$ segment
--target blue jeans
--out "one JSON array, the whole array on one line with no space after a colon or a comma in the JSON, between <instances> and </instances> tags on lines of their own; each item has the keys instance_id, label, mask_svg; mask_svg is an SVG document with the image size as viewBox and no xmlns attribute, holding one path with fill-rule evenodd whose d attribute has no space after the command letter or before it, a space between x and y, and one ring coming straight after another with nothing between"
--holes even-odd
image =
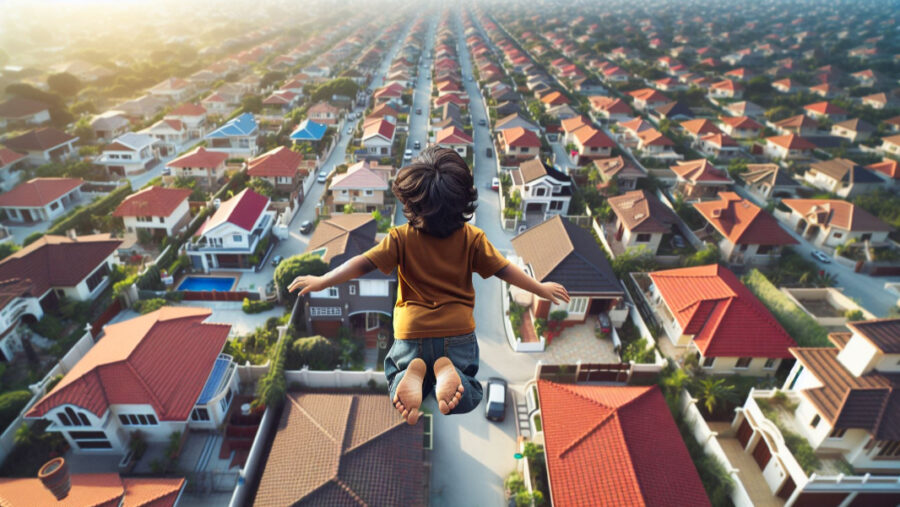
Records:
<instances>
[{"instance_id":1,"label":"blue jeans","mask_svg":"<svg viewBox=\"0 0 900 507\"><path fill-rule=\"evenodd\" d=\"M423 381L423 401L435 388L436 380L433 370L434 361L443 356L447 356L454 365L464 388L459 404L450 413L457 414L470 412L478 406L483 396L483 388L480 382L475 379L479 366L479 350L475 334L469 333L464 335L436 338L395 339L384 361L384 369L389 388L391 402L393 402L396 389L412 359L421 358L428 368Z\"/></svg>"}]
</instances>

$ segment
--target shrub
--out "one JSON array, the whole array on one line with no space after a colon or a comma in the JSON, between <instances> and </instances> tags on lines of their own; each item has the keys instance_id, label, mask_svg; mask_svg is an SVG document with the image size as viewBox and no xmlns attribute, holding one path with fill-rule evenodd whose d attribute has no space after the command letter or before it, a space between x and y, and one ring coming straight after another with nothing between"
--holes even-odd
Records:
<instances>
[{"instance_id":1,"label":"shrub","mask_svg":"<svg viewBox=\"0 0 900 507\"><path fill-rule=\"evenodd\" d=\"M282 340L276 349L269 369L265 376L260 379L257 385L257 397L251 405L255 408L262 406L276 407L280 406L283 402L286 390L286 380L284 375L286 348L287 350L288 340Z\"/></svg>"},{"instance_id":2,"label":"shrub","mask_svg":"<svg viewBox=\"0 0 900 507\"><path fill-rule=\"evenodd\" d=\"M39 231L35 231L27 236L24 240L23 242L23 246L26 246L43 237L44 233L43 233Z\"/></svg>"},{"instance_id":3,"label":"shrub","mask_svg":"<svg viewBox=\"0 0 900 507\"><path fill-rule=\"evenodd\" d=\"M28 389L22 389L24 390L10 391L0 395L0 428L4 429L12 423L23 409L31 398L32 394Z\"/></svg>"},{"instance_id":4,"label":"shrub","mask_svg":"<svg viewBox=\"0 0 900 507\"><path fill-rule=\"evenodd\" d=\"M63 324L56 316L49 314L45 314L38 322L32 325L32 330L38 334L47 338L54 339L61 338L64 330Z\"/></svg>"},{"instance_id":5,"label":"shrub","mask_svg":"<svg viewBox=\"0 0 900 507\"><path fill-rule=\"evenodd\" d=\"M134 306L135 310L142 314L150 313L157 310L163 306L167 305L167 300L162 298L151 298L153 299L142 300L138 301Z\"/></svg>"},{"instance_id":6,"label":"shrub","mask_svg":"<svg viewBox=\"0 0 900 507\"><path fill-rule=\"evenodd\" d=\"M244 313L253 314L258 313L269 310L274 307L272 303L264 300L251 300L248 298L243 298L242 309Z\"/></svg>"},{"instance_id":7,"label":"shrub","mask_svg":"<svg viewBox=\"0 0 900 507\"><path fill-rule=\"evenodd\" d=\"M648 347L648 342L644 337L637 340L628 342L624 344L621 355L624 362L633 361L636 363L653 363L655 360L655 356L654 349Z\"/></svg>"},{"instance_id":8,"label":"shrub","mask_svg":"<svg viewBox=\"0 0 900 507\"><path fill-rule=\"evenodd\" d=\"M830 347L831 345L827 338L827 330L816 322L813 318L804 312L783 293L776 288L760 271L754 269L741 280L773 314L782 326L801 347Z\"/></svg>"},{"instance_id":9,"label":"shrub","mask_svg":"<svg viewBox=\"0 0 900 507\"><path fill-rule=\"evenodd\" d=\"M291 345L289 356L287 360L287 367L290 369L298 369L307 364L311 370L331 370L336 366L339 356L339 351L331 341L324 337L320 336L297 338Z\"/></svg>"},{"instance_id":10,"label":"shrub","mask_svg":"<svg viewBox=\"0 0 900 507\"><path fill-rule=\"evenodd\" d=\"M296 293L288 293L287 289L290 284L297 276L304 275L324 275L328 270L328 265L317 256L308 253L287 258L278 265L274 273L274 280L287 306L292 306L296 297Z\"/></svg>"},{"instance_id":11,"label":"shrub","mask_svg":"<svg viewBox=\"0 0 900 507\"><path fill-rule=\"evenodd\" d=\"M853 309L845 311L845 317L848 322L860 321L864 319L863 312L859 309Z\"/></svg>"}]
</instances>

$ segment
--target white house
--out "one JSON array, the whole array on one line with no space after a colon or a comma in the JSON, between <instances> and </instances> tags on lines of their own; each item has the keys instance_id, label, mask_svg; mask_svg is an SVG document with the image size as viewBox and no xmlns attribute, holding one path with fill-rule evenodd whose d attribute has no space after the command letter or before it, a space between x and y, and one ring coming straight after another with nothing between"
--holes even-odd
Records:
<instances>
[{"instance_id":1,"label":"white house","mask_svg":"<svg viewBox=\"0 0 900 507\"><path fill-rule=\"evenodd\" d=\"M188 130L186 126L181 120L164 118L151 126L141 131L140 134L145 134L157 139L161 155L165 156L176 151L190 139Z\"/></svg>"},{"instance_id":2,"label":"white house","mask_svg":"<svg viewBox=\"0 0 900 507\"><path fill-rule=\"evenodd\" d=\"M172 237L181 231L189 222L191 217L189 208L188 199L193 191L189 189L169 188L154 186L150 186L126 197L113 212L113 216L122 218L127 232L134 233L141 229L145 229L158 235Z\"/></svg>"},{"instance_id":3,"label":"white house","mask_svg":"<svg viewBox=\"0 0 900 507\"><path fill-rule=\"evenodd\" d=\"M229 157L240 158L250 158L257 154L259 149L258 142L259 131L257 122L251 113L243 113L205 136L208 142L207 150L227 153Z\"/></svg>"},{"instance_id":4,"label":"white house","mask_svg":"<svg viewBox=\"0 0 900 507\"><path fill-rule=\"evenodd\" d=\"M142 173L150 169L159 162L159 140L151 135L133 133L129 132L117 138L111 143L104 147L101 155L94 163L105 166L111 175L128 176Z\"/></svg>"},{"instance_id":5,"label":"white house","mask_svg":"<svg viewBox=\"0 0 900 507\"><path fill-rule=\"evenodd\" d=\"M14 223L27 224L43 221L50 221L66 213L82 198L81 189L84 182L81 178L34 178L26 182L21 183L8 192L0 194L0 209L5 210L8 220Z\"/></svg>"},{"instance_id":6,"label":"white house","mask_svg":"<svg viewBox=\"0 0 900 507\"><path fill-rule=\"evenodd\" d=\"M545 214L567 214L573 191L571 178L553 167L545 165L537 156L521 163L517 169L511 171L513 190L518 190L522 198L522 210L525 215L532 213L539 214L542 220Z\"/></svg>"},{"instance_id":7,"label":"white house","mask_svg":"<svg viewBox=\"0 0 900 507\"><path fill-rule=\"evenodd\" d=\"M12 138L3 141L7 148L26 155L29 163L36 165L41 165L51 162L65 160L78 153L73 144L80 138L68 134L52 127L42 127Z\"/></svg>"},{"instance_id":8,"label":"white house","mask_svg":"<svg viewBox=\"0 0 900 507\"><path fill-rule=\"evenodd\" d=\"M149 89L148 93L152 96L160 97L165 99L172 103L178 103L188 99L193 92L193 85L188 81L184 79L175 77L171 77L166 79Z\"/></svg>"},{"instance_id":9,"label":"white house","mask_svg":"<svg viewBox=\"0 0 900 507\"><path fill-rule=\"evenodd\" d=\"M0 127L12 126L19 127L29 125L40 125L50 121L49 108L41 102L20 97L13 97L8 100L0 104Z\"/></svg>"},{"instance_id":10,"label":"white house","mask_svg":"<svg viewBox=\"0 0 900 507\"><path fill-rule=\"evenodd\" d=\"M61 433L76 453L124 455L128 450L131 432L139 429L147 442L166 443L173 432L185 433L190 429L214 430L223 424L231 402L239 387L235 364L230 356L222 353L231 325L203 322L212 314L210 309L193 307L163 307L157 311L104 327L105 334L63 378L59 383L26 413L26 419L42 419L51 423L45 431Z\"/></svg>"},{"instance_id":11,"label":"white house","mask_svg":"<svg viewBox=\"0 0 900 507\"><path fill-rule=\"evenodd\" d=\"M165 115L164 119L171 120L177 120L183 123L188 132L189 139L198 139L204 135L207 127L207 111L203 106L187 103L176 108Z\"/></svg>"},{"instance_id":12,"label":"white house","mask_svg":"<svg viewBox=\"0 0 900 507\"><path fill-rule=\"evenodd\" d=\"M392 155L392 149L395 131L395 125L384 118L379 118L370 122L365 126L362 138L362 144L368 154L389 157Z\"/></svg>"},{"instance_id":13,"label":"white house","mask_svg":"<svg viewBox=\"0 0 900 507\"><path fill-rule=\"evenodd\" d=\"M841 199L783 199L782 203L792 210L787 220L794 231L816 245L833 248L852 239L860 242L885 243L891 227L860 207Z\"/></svg>"},{"instance_id":14,"label":"white house","mask_svg":"<svg viewBox=\"0 0 900 507\"><path fill-rule=\"evenodd\" d=\"M435 139L435 143L441 145L446 146L453 149L463 157L467 157L468 149L473 146L473 141L472 137L462 130L455 126L449 126L437 132Z\"/></svg>"},{"instance_id":15,"label":"white house","mask_svg":"<svg viewBox=\"0 0 900 507\"><path fill-rule=\"evenodd\" d=\"M266 251L257 251L257 247L268 243L275 216L274 211L268 211L270 199L258 194L250 189L246 189L230 199L221 203L216 211L195 233L196 240L189 245L187 250L194 268L207 272L213 269L254 269L254 261L259 262Z\"/></svg>"}]
</instances>

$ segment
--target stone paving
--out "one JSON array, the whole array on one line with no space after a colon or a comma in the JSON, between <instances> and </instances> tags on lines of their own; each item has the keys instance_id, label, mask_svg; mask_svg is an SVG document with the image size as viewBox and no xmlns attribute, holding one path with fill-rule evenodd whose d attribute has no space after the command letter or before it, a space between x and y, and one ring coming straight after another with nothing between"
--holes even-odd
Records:
<instances>
[{"instance_id":1,"label":"stone paving","mask_svg":"<svg viewBox=\"0 0 900 507\"><path fill-rule=\"evenodd\" d=\"M610 338L598 339L594 333L594 327L592 323L587 323L573 326L564 330L559 336L555 337L542 353L532 353L546 364L573 364L579 360L586 363L616 363L620 362L619 356L615 352Z\"/></svg>"}]
</instances>

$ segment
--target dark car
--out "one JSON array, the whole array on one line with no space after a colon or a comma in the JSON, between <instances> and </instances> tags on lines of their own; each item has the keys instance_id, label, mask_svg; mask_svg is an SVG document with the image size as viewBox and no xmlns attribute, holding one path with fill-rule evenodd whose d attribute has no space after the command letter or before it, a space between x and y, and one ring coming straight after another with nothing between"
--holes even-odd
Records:
<instances>
[{"instance_id":1,"label":"dark car","mask_svg":"<svg viewBox=\"0 0 900 507\"><path fill-rule=\"evenodd\" d=\"M313 228L313 223L309 221L305 221L301 223L300 228L300 233L305 234L307 234L311 232Z\"/></svg>"},{"instance_id":2,"label":"dark car","mask_svg":"<svg viewBox=\"0 0 900 507\"><path fill-rule=\"evenodd\" d=\"M273 257L271 262L273 266L277 267L283 259L282 255L277 255Z\"/></svg>"},{"instance_id":3,"label":"dark car","mask_svg":"<svg viewBox=\"0 0 900 507\"><path fill-rule=\"evenodd\" d=\"M415 149L419 149L421 148L421 144L420 141L416 140L413 145Z\"/></svg>"},{"instance_id":4,"label":"dark car","mask_svg":"<svg viewBox=\"0 0 900 507\"><path fill-rule=\"evenodd\" d=\"M416 113L417 115L421 115L422 113L422 109L420 108L416 108Z\"/></svg>"},{"instance_id":5,"label":"dark car","mask_svg":"<svg viewBox=\"0 0 900 507\"><path fill-rule=\"evenodd\" d=\"M599 313L597 317L596 329L600 330L603 334L609 334L611 331L611 322L609 316L605 313Z\"/></svg>"},{"instance_id":6,"label":"dark car","mask_svg":"<svg viewBox=\"0 0 900 507\"><path fill-rule=\"evenodd\" d=\"M481 126L485 126L486 124L486 120L483 118L482 118L478 120L478 125Z\"/></svg>"},{"instance_id":7,"label":"dark car","mask_svg":"<svg viewBox=\"0 0 900 507\"><path fill-rule=\"evenodd\" d=\"M485 415L487 419L499 422L503 421L505 417L507 401L507 382L500 378L492 377L488 379L485 400Z\"/></svg>"},{"instance_id":8,"label":"dark car","mask_svg":"<svg viewBox=\"0 0 900 507\"><path fill-rule=\"evenodd\" d=\"M488 158L492 158L492 149L490 148L486 148L486 157Z\"/></svg>"}]
</instances>

